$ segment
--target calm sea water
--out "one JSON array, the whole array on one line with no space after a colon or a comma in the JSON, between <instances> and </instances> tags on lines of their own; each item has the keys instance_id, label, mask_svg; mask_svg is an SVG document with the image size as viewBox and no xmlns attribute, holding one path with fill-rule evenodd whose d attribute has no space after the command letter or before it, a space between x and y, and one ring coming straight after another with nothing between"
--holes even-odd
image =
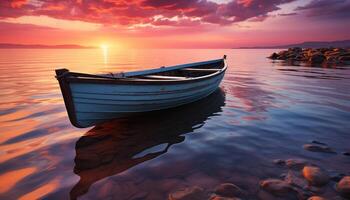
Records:
<instances>
[{"instance_id":1,"label":"calm sea water","mask_svg":"<svg viewBox=\"0 0 350 200\"><path fill-rule=\"evenodd\" d=\"M350 173L350 158L341 153L350 149L350 66L340 67L323 67L295 66L280 62L273 62L265 58L274 50L103 50L98 49L82 50L62 50L0 49L0 199L76 199L166 199L169 193L188 186L199 186L210 192L218 183L229 182L234 183L246 191L250 199L274 199L259 189L259 181L268 178L277 178L286 170L273 164L272 159L303 158L326 169L343 173ZM93 73L132 70L220 58L225 54L228 56L229 67L220 89L214 94L202 101L174 109L107 123L89 129L76 129L69 123L58 84L54 76L54 68L65 67L73 71L80 71ZM305 151L302 146L314 140L326 143L335 150L338 154L329 154ZM336 195L332 189L325 191L324 197Z\"/></svg>"}]
</instances>

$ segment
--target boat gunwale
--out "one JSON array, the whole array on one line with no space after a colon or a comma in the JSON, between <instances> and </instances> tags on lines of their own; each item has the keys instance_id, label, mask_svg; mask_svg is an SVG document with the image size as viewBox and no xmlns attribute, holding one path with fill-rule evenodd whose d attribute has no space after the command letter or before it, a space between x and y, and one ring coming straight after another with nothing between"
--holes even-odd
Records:
<instances>
[{"instance_id":1,"label":"boat gunwale","mask_svg":"<svg viewBox=\"0 0 350 200\"><path fill-rule=\"evenodd\" d=\"M156 80L150 79L137 79L129 78L125 78L99 77L94 78L92 77L80 77L68 76L72 73L73 74L74 72L69 72L65 75L65 79L70 82L73 83L91 83L112 84L124 84L128 85L132 84L139 85L147 85L147 84L151 85L156 84L156 85L171 84L183 84L198 81L205 80L219 75L225 72L227 68L227 64L224 59L219 59L224 62L224 67L217 71L213 73L211 73L207 75L184 79L186 80L175 80L171 79L167 80L155 79ZM173 71L175 71L180 69L176 69Z\"/></svg>"}]
</instances>

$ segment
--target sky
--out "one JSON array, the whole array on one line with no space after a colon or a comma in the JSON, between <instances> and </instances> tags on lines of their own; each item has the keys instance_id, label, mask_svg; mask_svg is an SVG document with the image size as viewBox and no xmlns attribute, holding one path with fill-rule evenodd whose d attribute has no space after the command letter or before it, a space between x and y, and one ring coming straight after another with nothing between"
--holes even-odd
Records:
<instances>
[{"instance_id":1,"label":"sky","mask_svg":"<svg viewBox=\"0 0 350 200\"><path fill-rule=\"evenodd\" d=\"M329 41L350 39L350 0L133 0L34 0L0 0L0 43L37 44L55 45L66 44L75 44L87 46L110 46L120 48L230 48L246 46L266 46L297 43L307 41Z\"/></svg>"}]
</instances>

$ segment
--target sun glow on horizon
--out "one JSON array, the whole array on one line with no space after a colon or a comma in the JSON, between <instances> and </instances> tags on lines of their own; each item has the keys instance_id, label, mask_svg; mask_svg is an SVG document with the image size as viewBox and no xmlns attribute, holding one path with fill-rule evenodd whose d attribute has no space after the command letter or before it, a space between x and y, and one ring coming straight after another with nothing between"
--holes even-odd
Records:
<instances>
[{"instance_id":1,"label":"sun glow on horizon","mask_svg":"<svg viewBox=\"0 0 350 200\"><path fill-rule=\"evenodd\" d=\"M100 48L104 50L109 48L109 45L105 44L101 44L100 47Z\"/></svg>"}]
</instances>

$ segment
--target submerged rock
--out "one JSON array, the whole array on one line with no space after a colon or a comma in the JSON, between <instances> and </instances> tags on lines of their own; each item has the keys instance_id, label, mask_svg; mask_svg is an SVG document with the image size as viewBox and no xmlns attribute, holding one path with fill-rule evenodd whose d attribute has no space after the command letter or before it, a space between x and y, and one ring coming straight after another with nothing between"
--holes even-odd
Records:
<instances>
[{"instance_id":1,"label":"submerged rock","mask_svg":"<svg viewBox=\"0 0 350 200\"><path fill-rule=\"evenodd\" d=\"M238 197L243 195L243 190L237 186L231 183L223 183L216 187L214 193L220 196L227 197Z\"/></svg>"},{"instance_id":2,"label":"submerged rock","mask_svg":"<svg viewBox=\"0 0 350 200\"><path fill-rule=\"evenodd\" d=\"M300 172L290 171L289 170L284 180L288 183L293 186L295 186L299 188L306 188L308 186L308 182L303 178Z\"/></svg>"},{"instance_id":3,"label":"submerged rock","mask_svg":"<svg viewBox=\"0 0 350 200\"><path fill-rule=\"evenodd\" d=\"M303 167L311 163L309 163L309 162L303 159L295 158L291 159L284 160L280 159L276 159L272 161L277 165L286 166L290 169L297 170L299 170L303 168Z\"/></svg>"},{"instance_id":4,"label":"submerged rock","mask_svg":"<svg viewBox=\"0 0 350 200\"><path fill-rule=\"evenodd\" d=\"M312 166L305 166L302 171L302 173L305 179L312 185L318 186L322 186L328 183L330 179L328 173L318 167Z\"/></svg>"},{"instance_id":5,"label":"submerged rock","mask_svg":"<svg viewBox=\"0 0 350 200\"><path fill-rule=\"evenodd\" d=\"M284 196L289 194L294 191L292 186L286 182L282 180L274 179L269 179L262 181L260 184L261 188L265 190L274 195L279 196Z\"/></svg>"},{"instance_id":6,"label":"submerged rock","mask_svg":"<svg viewBox=\"0 0 350 200\"><path fill-rule=\"evenodd\" d=\"M291 169L299 170L301 169L305 166L311 163L309 163L309 162L303 159L287 159L286 162L286 166Z\"/></svg>"},{"instance_id":7,"label":"submerged rock","mask_svg":"<svg viewBox=\"0 0 350 200\"><path fill-rule=\"evenodd\" d=\"M206 195L203 189L197 186L193 186L195 187L191 187L180 190L170 194L168 199L171 200L201 200L206 199Z\"/></svg>"},{"instance_id":8,"label":"submerged rock","mask_svg":"<svg viewBox=\"0 0 350 200\"><path fill-rule=\"evenodd\" d=\"M327 146L327 144L322 142L316 141L318 140L314 140L310 142L312 143L322 145L323 145Z\"/></svg>"},{"instance_id":9,"label":"submerged rock","mask_svg":"<svg viewBox=\"0 0 350 200\"><path fill-rule=\"evenodd\" d=\"M336 188L336 189L343 197L350 198L350 176L346 176L344 177L337 183Z\"/></svg>"},{"instance_id":10,"label":"submerged rock","mask_svg":"<svg viewBox=\"0 0 350 200\"><path fill-rule=\"evenodd\" d=\"M306 150L314 152L332 153L336 153L333 149L329 147L324 145L310 144L306 144L302 147Z\"/></svg>"},{"instance_id":11,"label":"submerged rock","mask_svg":"<svg viewBox=\"0 0 350 200\"><path fill-rule=\"evenodd\" d=\"M286 164L284 160L280 159L277 159L273 160L273 163L279 165L285 165Z\"/></svg>"}]
</instances>

